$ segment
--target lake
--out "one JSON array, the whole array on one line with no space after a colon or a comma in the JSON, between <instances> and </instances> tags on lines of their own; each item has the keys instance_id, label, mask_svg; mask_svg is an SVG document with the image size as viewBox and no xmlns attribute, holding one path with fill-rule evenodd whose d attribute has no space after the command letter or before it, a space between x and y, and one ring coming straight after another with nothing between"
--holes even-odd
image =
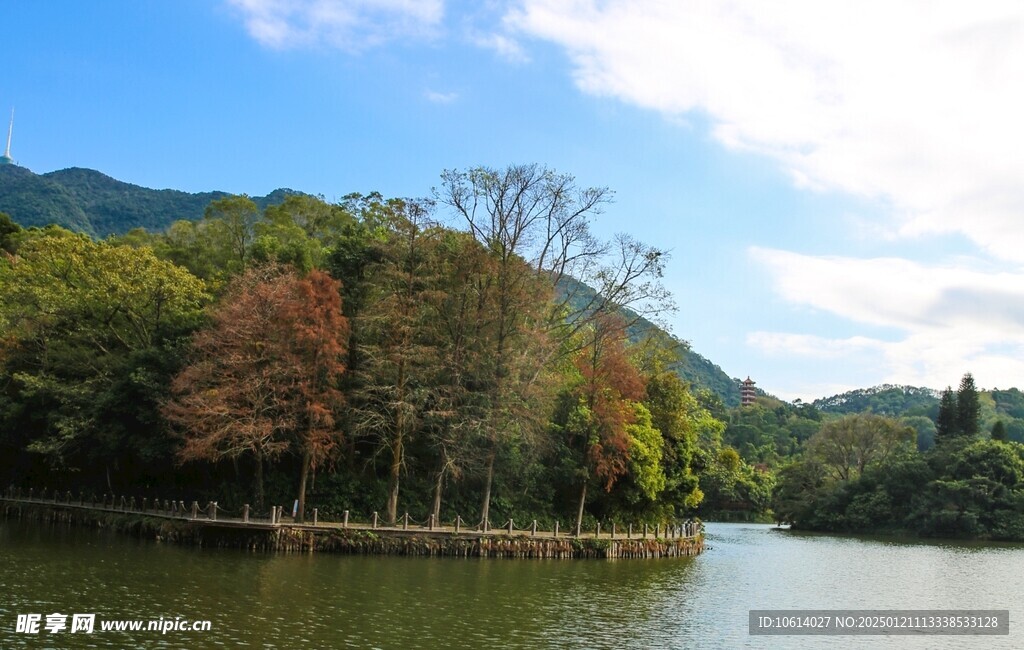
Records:
<instances>
[{"instance_id":1,"label":"lake","mask_svg":"<svg viewBox=\"0 0 1024 650\"><path fill-rule=\"evenodd\" d=\"M869 647L892 648L1020 648L1024 640L1024 545L925 543L793 533L758 524L707 524L709 550L695 558L632 560L534 560L374 557L295 554L274 555L178 546L135 539L100 530L32 522L0 521L0 647L167 647L286 647L431 648L495 646L527 648L706 648L729 647L772 648ZM765 637L748 635L749 609L1010 609L1010 636L897 636ZM103 631L101 620L161 620L210 621L210 631ZM46 614L66 614L96 614L94 633L45 630ZM18 614L42 614L38 635L16 632Z\"/></svg>"}]
</instances>

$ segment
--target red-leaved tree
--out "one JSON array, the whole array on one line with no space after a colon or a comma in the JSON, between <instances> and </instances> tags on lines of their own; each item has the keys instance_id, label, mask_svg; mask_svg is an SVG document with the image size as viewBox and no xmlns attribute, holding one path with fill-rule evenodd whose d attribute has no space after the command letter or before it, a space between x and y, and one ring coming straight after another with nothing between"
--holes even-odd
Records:
<instances>
[{"instance_id":1,"label":"red-leaved tree","mask_svg":"<svg viewBox=\"0 0 1024 650\"><path fill-rule=\"evenodd\" d=\"M614 314L601 314L596 317L587 335L587 342L574 360L582 380L576 391L578 399L574 421L574 434L581 440L583 453L582 482L576 520L576 530L580 530L589 480L595 478L609 491L616 481L628 471L629 453L631 441L627 428L634 421L635 413L633 403L643 398L644 384L637 370L629 360L625 346L626 335L624 319Z\"/></svg>"},{"instance_id":2,"label":"red-leaved tree","mask_svg":"<svg viewBox=\"0 0 1024 650\"><path fill-rule=\"evenodd\" d=\"M298 490L298 520L303 521L308 473L330 458L341 439L335 418L344 401L336 383L343 372L349 324L341 312L340 284L322 271L312 271L303 279L290 270L270 267L249 270L232 282L212 315L210 326L197 333L192 342L192 362L172 381L172 398L163 409L164 416L182 432L185 443L179 455L180 461L213 460L251 455L255 459L257 503L263 505L263 465L289 450L302 458Z\"/></svg>"}]
</instances>

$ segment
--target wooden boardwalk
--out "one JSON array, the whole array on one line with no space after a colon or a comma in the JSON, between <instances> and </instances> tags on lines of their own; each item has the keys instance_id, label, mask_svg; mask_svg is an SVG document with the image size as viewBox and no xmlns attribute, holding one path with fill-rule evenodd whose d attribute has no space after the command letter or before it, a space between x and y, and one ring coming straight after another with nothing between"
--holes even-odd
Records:
<instances>
[{"instance_id":1,"label":"wooden boardwalk","mask_svg":"<svg viewBox=\"0 0 1024 650\"><path fill-rule=\"evenodd\" d=\"M381 522L376 512L366 524L350 521L347 510L341 522L319 521L317 509L313 509L309 522L299 523L282 515L282 506L275 507L264 517L253 516L248 505L244 506L240 516L226 512L213 501L202 507L194 500L189 506L183 501L136 499L132 497L103 496L102 500L94 500L81 496L75 497L70 492L47 496L10 488L0 498L7 508L20 505L42 506L66 510L140 516L199 525L205 528L236 529L258 531L292 530L305 531L364 531L396 537L413 535L442 537L461 536L469 538L530 538L540 540L698 540L703 538L703 526L697 521L651 526L645 524L637 526L609 524L603 528L600 524L590 531L566 531L555 524L554 530L539 530L535 520L523 527L510 519L499 527L468 525L458 516L454 522L434 524L432 516L424 522L412 521L407 513L394 524L390 525Z\"/></svg>"},{"instance_id":2,"label":"wooden boardwalk","mask_svg":"<svg viewBox=\"0 0 1024 650\"><path fill-rule=\"evenodd\" d=\"M603 531L598 524L593 531L560 532L556 521L553 531L540 530L534 520L529 527L517 527L511 519L500 527L466 526L459 516L452 525L434 525L431 516L424 525L404 515L397 525L382 525L376 512L369 523L352 522L346 510L342 522L318 522L316 508L311 521L300 524L282 516L282 507L273 507L266 518L254 517L247 506L238 517L211 502L204 507L192 502L108 497L93 500L69 494L37 495L30 491L8 490L0 498L0 512L4 517L107 527L132 535L183 544L277 552L323 552L343 554L553 559L574 558L630 559L639 558L667 558L699 555L704 549L703 530L699 521L669 526L618 527L612 524Z\"/></svg>"}]
</instances>

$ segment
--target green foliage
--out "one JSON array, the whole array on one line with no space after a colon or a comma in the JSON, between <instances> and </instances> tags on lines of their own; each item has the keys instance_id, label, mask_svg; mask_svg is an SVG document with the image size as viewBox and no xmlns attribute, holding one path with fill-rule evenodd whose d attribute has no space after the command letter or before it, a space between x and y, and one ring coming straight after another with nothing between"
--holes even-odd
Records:
<instances>
[{"instance_id":1,"label":"green foliage","mask_svg":"<svg viewBox=\"0 0 1024 650\"><path fill-rule=\"evenodd\" d=\"M998 441L1007 441L1008 439L1006 428L1002 420L998 420L991 428L991 439Z\"/></svg>"},{"instance_id":2,"label":"green foliage","mask_svg":"<svg viewBox=\"0 0 1024 650\"><path fill-rule=\"evenodd\" d=\"M160 420L156 410L180 356L180 340L200 322L202 305L209 299L202 282L183 269L156 258L152 251L97 242L56 228L30 234L18 249L17 258L0 265L6 290L0 297L0 319L7 333L0 345L0 384L4 389L0 404L1 429L26 437L23 447L43 456L52 467L75 468L95 462L137 471L169 462L168 440L145 435L144 430Z\"/></svg>"},{"instance_id":3,"label":"green foliage","mask_svg":"<svg viewBox=\"0 0 1024 650\"><path fill-rule=\"evenodd\" d=\"M0 168L0 208L24 227L41 227L56 224L74 231L100 237L125 233L136 228L144 228L152 232L162 231L178 220L199 220L210 202L230 196L223 192L188 193L172 190L154 190L118 181L94 170L74 168L38 175L22 167L7 165ZM280 203L295 192L288 190L276 190L269 195L252 199L259 210Z\"/></svg>"},{"instance_id":4,"label":"green foliage","mask_svg":"<svg viewBox=\"0 0 1024 650\"><path fill-rule=\"evenodd\" d=\"M936 419L936 439L940 441L948 440L960 435L960 424L958 416L957 399L951 388L947 387L942 394Z\"/></svg>"},{"instance_id":5,"label":"green foliage","mask_svg":"<svg viewBox=\"0 0 1024 650\"><path fill-rule=\"evenodd\" d=\"M0 254L4 253L13 254L16 250L19 237L22 232L22 228L16 223L6 213L0 212Z\"/></svg>"},{"instance_id":6,"label":"green foliage","mask_svg":"<svg viewBox=\"0 0 1024 650\"><path fill-rule=\"evenodd\" d=\"M714 419L699 403L689 388L675 373L662 372L648 378L645 404L649 411L653 428L659 431L664 441L662 459L665 484L663 500L669 504L675 512L685 512L696 508L704 498L693 466L702 432L707 437L713 437L713 431L720 430L721 423Z\"/></svg>"},{"instance_id":7,"label":"green foliage","mask_svg":"<svg viewBox=\"0 0 1024 650\"><path fill-rule=\"evenodd\" d=\"M963 376L958 390L956 403L957 407L956 414L957 427L959 434L967 436L974 436L978 434L980 426L980 410L979 395L973 377L969 372Z\"/></svg>"},{"instance_id":8,"label":"green foliage","mask_svg":"<svg viewBox=\"0 0 1024 650\"><path fill-rule=\"evenodd\" d=\"M732 409L728 414L728 424L723 436L724 441L735 448L746 462L762 464L771 467L776 467L799 452L802 444L821 428L821 414L812 404L791 405L779 402L776 406L770 408L768 400L762 398L752 406Z\"/></svg>"},{"instance_id":9,"label":"green foliage","mask_svg":"<svg viewBox=\"0 0 1024 650\"><path fill-rule=\"evenodd\" d=\"M662 464L663 456L664 440L662 432L652 427L651 414L643 404L636 403L634 407L634 421L625 428L630 440L629 454L630 471L636 484L647 499L655 501L666 487L666 475Z\"/></svg>"},{"instance_id":10,"label":"green foliage","mask_svg":"<svg viewBox=\"0 0 1024 650\"><path fill-rule=\"evenodd\" d=\"M883 462L891 455L907 449L917 433L912 429L901 425L894 419L871 414L855 414L827 422L807 443L807 453L819 461L833 479L840 481L849 481L862 475L867 467L873 463Z\"/></svg>"},{"instance_id":11,"label":"green foliage","mask_svg":"<svg viewBox=\"0 0 1024 650\"><path fill-rule=\"evenodd\" d=\"M812 406L826 413L844 414L869 412L881 415L898 416L922 409L933 407L937 401L935 391L925 388L885 384L877 387L855 390L814 401Z\"/></svg>"},{"instance_id":12,"label":"green foliage","mask_svg":"<svg viewBox=\"0 0 1024 650\"><path fill-rule=\"evenodd\" d=\"M979 538L1024 541L1024 445L986 440L971 442L960 438L922 453L905 449L870 466L859 477L846 481L834 481L827 468L812 460L796 462L781 471L772 504L778 519L803 529L848 532L902 531L926 536Z\"/></svg>"},{"instance_id":13,"label":"green foliage","mask_svg":"<svg viewBox=\"0 0 1024 650\"><path fill-rule=\"evenodd\" d=\"M699 453L700 458L697 463L701 468L700 475L700 485L704 498L697 511L703 519L709 519L731 512L765 513L768 509L775 480L770 472L756 468L743 462L736 450L730 447L722 448L702 448Z\"/></svg>"},{"instance_id":14,"label":"green foliage","mask_svg":"<svg viewBox=\"0 0 1024 650\"><path fill-rule=\"evenodd\" d=\"M935 444L937 429L935 422L930 418L919 415L913 416L906 416L899 418L899 423L915 430L917 434L917 447L919 451L925 451L933 447Z\"/></svg>"}]
</instances>

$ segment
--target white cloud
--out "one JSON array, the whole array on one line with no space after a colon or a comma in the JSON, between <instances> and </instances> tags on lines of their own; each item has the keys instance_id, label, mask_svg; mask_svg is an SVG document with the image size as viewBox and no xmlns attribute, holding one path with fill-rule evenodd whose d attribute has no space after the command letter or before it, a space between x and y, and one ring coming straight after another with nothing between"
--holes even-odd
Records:
<instances>
[{"instance_id":1,"label":"white cloud","mask_svg":"<svg viewBox=\"0 0 1024 650\"><path fill-rule=\"evenodd\" d=\"M250 35L265 46L280 49L307 46L325 45L348 51L356 51L388 41L404 38L426 38L432 36L440 25L444 11L444 0L228 0L229 4L238 10Z\"/></svg>"},{"instance_id":2,"label":"white cloud","mask_svg":"<svg viewBox=\"0 0 1024 650\"><path fill-rule=\"evenodd\" d=\"M877 364L878 382L942 387L955 382L963 372L970 371L986 386L1019 385L1024 377L1024 272L991 273L966 266L931 266L894 258L864 259L802 255L784 251L756 248L750 250L752 257L766 268L782 298L793 304L834 315L865 325L888 328L895 335L884 339L862 336L835 338L788 332L755 332L747 336L747 344L768 356L805 358L834 362L837 374L842 374L842 363Z\"/></svg>"},{"instance_id":3,"label":"white cloud","mask_svg":"<svg viewBox=\"0 0 1024 650\"><path fill-rule=\"evenodd\" d=\"M487 34L479 34L471 35L470 39L475 45L492 50L505 60L514 63L525 63L529 61L529 57L518 41L506 34L494 32Z\"/></svg>"},{"instance_id":4,"label":"white cloud","mask_svg":"<svg viewBox=\"0 0 1024 650\"><path fill-rule=\"evenodd\" d=\"M758 331L748 334L746 344L770 356L799 356L822 360L846 359L856 355L870 354L884 350L885 345L882 341L860 336L838 339L832 339L814 335Z\"/></svg>"},{"instance_id":5,"label":"white cloud","mask_svg":"<svg viewBox=\"0 0 1024 650\"><path fill-rule=\"evenodd\" d=\"M655 110L673 118L696 111L710 117L716 137L727 146L761 153L780 162L802 186L841 191L890 203L898 220L893 229L905 236L933 233L962 233L988 252L1006 260L1024 261L1024 84L1024 4L1007 1L851 1L783 0L771 3L640 0L522 0L505 20L518 33L560 44L571 58L576 82L582 90Z\"/></svg>"},{"instance_id":6,"label":"white cloud","mask_svg":"<svg viewBox=\"0 0 1024 650\"><path fill-rule=\"evenodd\" d=\"M452 92L446 93L427 89L424 94L425 98L432 103L443 104L449 104L457 100L459 96L458 93Z\"/></svg>"}]
</instances>

